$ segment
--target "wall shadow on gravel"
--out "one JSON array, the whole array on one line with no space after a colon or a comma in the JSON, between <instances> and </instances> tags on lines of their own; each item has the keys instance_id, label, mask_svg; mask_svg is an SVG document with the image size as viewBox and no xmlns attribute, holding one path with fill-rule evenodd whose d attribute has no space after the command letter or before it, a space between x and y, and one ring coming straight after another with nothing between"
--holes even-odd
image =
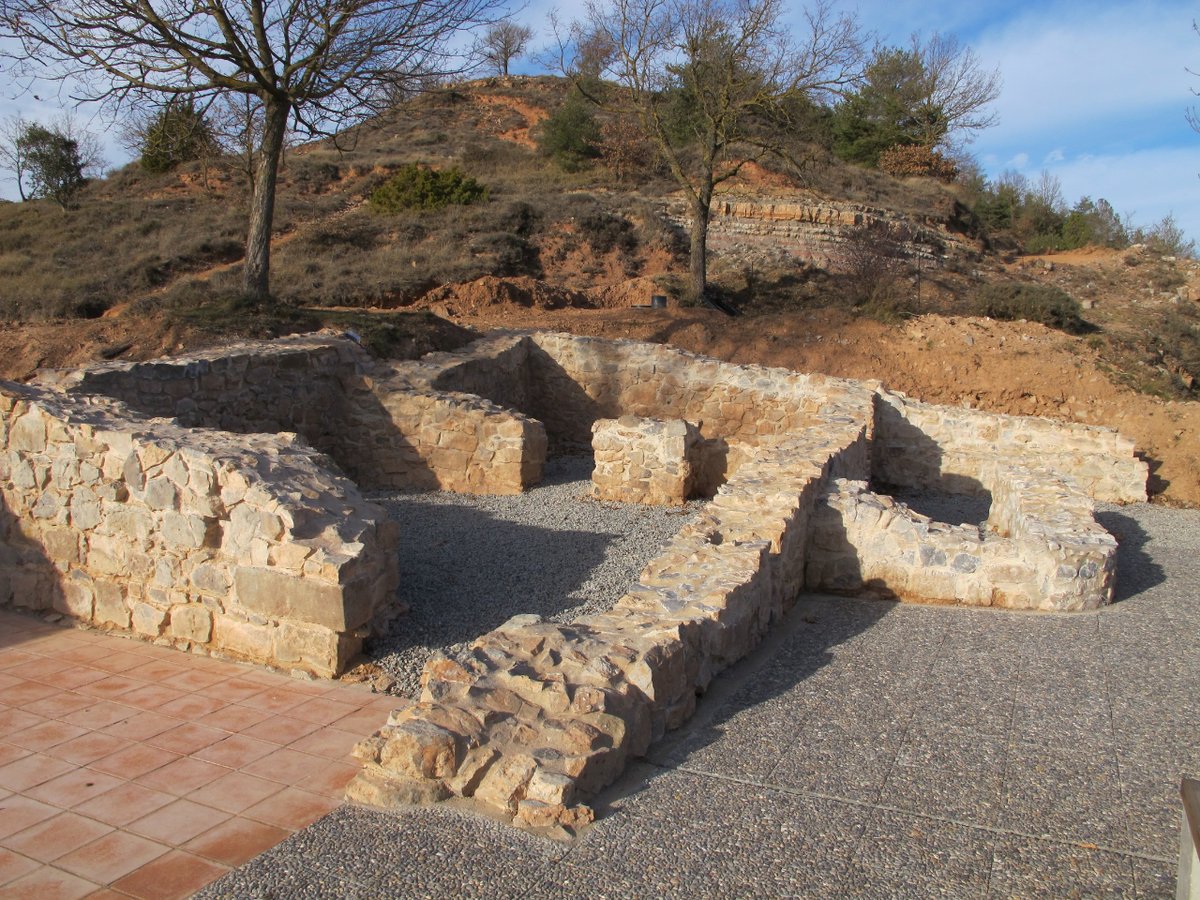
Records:
<instances>
[{"instance_id":1,"label":"wall shadow on gravel","mask_svg":"<svg viewBox=\"0 0 1200 900\"><path fill-rule=\"evenodd\" d=\"M895 600L842 599L824 594L816 603L804 602L818 596L801 594L798 603L776 627L781 633L770 635L752 654L716 677L707 694L699 698L696 715L679 729L664 736L649 749L646 759L663 769L663 774L699 757L701 767L705 749L727 737L733 737L730 756L719 770L725 773L757 753L784 755L804 749L794 741L797 733L782 720L774 725L771 736L784 742L775 746L764 733L761 743L751 750L745 746L745 733L725 729L728 723L745 710L764 706L795 691L832 661L834 648L872 629L901 604ZM641 791L645 786L627 777L594 799L598 818L613 812L613 803ZM785 702L778 712L785 721L789 712ZM847 757L861 748L846 746Z\"/></svg>"},{"instance_id":2,"label":"wall shadow on gravel","mask_svg":"<svg viewBox=\"0 0 1200 900\"><path fill-rule=\"evenodd\" d=\"M1095 516L1098 523L1118 540L1116 559L1116 584L1113 602L1120 602L1133 597L1162 583L1166 577L1160 565L1154 562L1144 548L1150 539L1140 524L1132 517L1116 510L1110 511L1096 511Z\"/></svg>"},{"instance_id":3,"label":"wall shadow on gravel","mask_svg":"<svg viewBox=\"0 0 1200 900\"><path fill-rule=\"evenodd\" d=\"M388 632L368 639L367 654L373 657L421 645L435 647L471 641L518 614L535 614L549 618L584 601L572 596L587 581L593 569L604 559L607 548L620 535L581 531L547 529L510 522L469 506L422 503L406 503L406 508L417 508L422 523L419 532L407 529L404 508L395 515L401 527L400 557L401 581L396 597L411 610L393 622Z\"/></svg>"}]
</instances>

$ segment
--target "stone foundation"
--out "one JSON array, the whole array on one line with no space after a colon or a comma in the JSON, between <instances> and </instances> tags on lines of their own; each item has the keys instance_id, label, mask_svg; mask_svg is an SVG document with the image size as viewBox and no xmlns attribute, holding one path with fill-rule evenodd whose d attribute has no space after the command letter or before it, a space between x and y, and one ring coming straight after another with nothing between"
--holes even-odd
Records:
<instances>
[{"instance_id":1,"label":"stone foundation","mask_svg":"<svg viewBox=\"0 0 1200 900\"><path fill-rule=\"evenodd\" d=\"M930 406L870 384L712 360L656 345L551 334L499 333L456 352L404 364L374 362L349 340L323 335L235 347L220 354L145 364L111 364L48 377L38 386L0 385L1 602L47 609L166 642L329 675L340 670L395 587L395 529L338 469L365 486L510 493L537 483L548 446L595 446L597 495L659 503L712 495L708 506L669 543L610 612L561 625L522 615L481 637L465 652L428 663L419 704L397 713L358 749L365 767L349 791L357 800L388 805L455 796L474 799L529 826L582 824L592 816L584 801L666 731L684 722L715 675L750 651L804 590L876 591L908 600L1060 610L1090 609L1111 600L1114 541L1092 520L1092 499L1143 500L1147 471L1128 441L1105 429ZM992 494L991 517L983 528L933 523L876 492L878 485Z\"/></svg>"},{"instance_id":2,"label":"stone foundation","mask_svg":"<svg viewBox=\"0 0 1200 900\"><path fill-rule=\"evenodd\" d=\"M696 464L701 440L697 428L682 420L665 421L624 415L619 419L601 419L594 422L592 446L595 465L592 477L594 495L597 499L640 503L651 505L680 505L693 496L696 484Z\"/></svg>"}]
</instances>

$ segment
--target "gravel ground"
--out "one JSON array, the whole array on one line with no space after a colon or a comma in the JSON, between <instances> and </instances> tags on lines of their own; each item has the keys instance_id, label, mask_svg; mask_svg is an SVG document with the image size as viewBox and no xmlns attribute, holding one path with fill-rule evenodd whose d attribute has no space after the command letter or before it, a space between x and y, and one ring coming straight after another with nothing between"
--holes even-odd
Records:
<instances>
[{"instance_id":1,"label":"gravel ground","mask_svg":"<svg viewBox=\"0 0 1200 900\"><path fill-rule=\"evenodd\" d=\"M365 654L396 681L391 692L415 697L424 663L435 650L453 653L514 615L532 613L560 623L611 608L670 537L701 508L698 501L680 509L594 501L588 497L592 460L588 457L563 457L548 461L542 485L517 497L481 497L441 492L375 494L370 498L386 507L402 525L400 601L411 609L369 640Z\"/></svg>"}]
</instances>

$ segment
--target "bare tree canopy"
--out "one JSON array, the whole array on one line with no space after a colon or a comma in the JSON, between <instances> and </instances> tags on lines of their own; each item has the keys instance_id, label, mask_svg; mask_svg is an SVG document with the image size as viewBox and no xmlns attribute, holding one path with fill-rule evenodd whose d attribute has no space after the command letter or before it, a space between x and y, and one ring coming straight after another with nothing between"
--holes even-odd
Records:
<instances>
[{"instance_id":1,"label":"bare tree canopy","mask_svg":"<svg viewBox=\"0 0 1200 900\"><path fill-rule=\"evenodd\" d=\"M262 106L263 128L248 233L244 283L247 294L260 301L269 294L269 240L280 151L288 125L306 134L330 133L385 106L395 84L436 71L462 68L452 43L464 30L492 20L502 0L146 0L0 0L0 31L16 39L7 51L28 78L78 79L83 88L77 99L124 104L145 95L190 96L208 99L231 94L253 95Z\"/></svg>"},{"instance_id":2,"label":"bare tree canopy","mask_svg":"<svg viewBox=\"0 0 1200 900\"><path fill-rule=\"evenodd\" d=\"M512 60L524 53L529 42L534 36L533 30L529 27L509 21L502 21L491 26L484 34L481 44L483 58L493 67L498 75L506 78L509 74L509 67Z\"/></svg>"},{"instance_id":3,"label":"bare tree canopy","mask_svg":"<svg viewBox=\"0 0 1200 900\"><path fill-rule=\"evenodd\" d=\"M864 56L863 41L855 18L836 14L828 0L819 0L805 11L805 28L795 35L781 21L785 8L782 0L588 0L583 21L573 24L562 67L582 81L594 74L621 86L607 94L611 102L632 114L685 193L691 210L691 288L699 298L707 291L707 232L714 190L722 182L735 176L746 163L778 150L779 122L790 100L835 95L857 81Z\"/></svg>"},{"instance_id":4,"label":"bare tree canopy","mask_svg":"<svg viewBox=\"0 0 1200 900\"><path fill-rule=\"evenodd\" d=\"M985 70L971 48L962 44L956 36L935 33L925 40L915 33L911 39L911 54L920 60L922 72L915 86L916 117L923 123L923 143L930 148L942 143L970 142L974 132L994 126L999 117L987 107L999 97L1002 84L999 69Z\"/></svg>"}]
</instances>

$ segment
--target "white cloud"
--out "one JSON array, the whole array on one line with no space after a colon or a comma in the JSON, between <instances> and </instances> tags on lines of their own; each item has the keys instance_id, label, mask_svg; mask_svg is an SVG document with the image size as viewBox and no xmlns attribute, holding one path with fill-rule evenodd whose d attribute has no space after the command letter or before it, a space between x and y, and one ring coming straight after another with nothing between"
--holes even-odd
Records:
<instances>
[{"instance_id":1,"label":"white cloud","mask_svg":"<svg viewBox=\"0 0 1200 900\"><path fill-rule=\"evenodd\" d=\"M1029 154L1025 152L1019 152L1007 160L1003 167L1006 169L1014 169L1022 171L1028 168L1030 160Z\"/></svg>"},{"instance_id":2,"label":"white cloud","mask_svg":"<svg viewBox=\"0 0 1200 900\"><path fill-rule=\"evenodd\" d=\"M1066 156L1063 148L1055 148L1048 153L1044 158L1043 163L1044 166L1048 166L1063 162L1066 158Z\"/></svg>"}]
</instances>

